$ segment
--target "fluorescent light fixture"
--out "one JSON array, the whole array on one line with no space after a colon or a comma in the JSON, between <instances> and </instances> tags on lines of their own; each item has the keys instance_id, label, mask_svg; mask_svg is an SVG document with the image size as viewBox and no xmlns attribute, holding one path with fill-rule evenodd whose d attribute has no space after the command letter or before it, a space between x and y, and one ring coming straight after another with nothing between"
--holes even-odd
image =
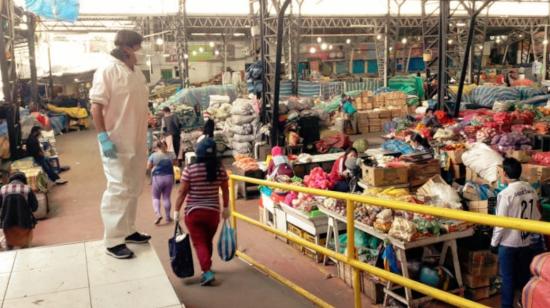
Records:
<instances>
[{"instance_id":1,"label":"fluorescent light fixture","mask_svg":"<svg viewBox=\"0 0 550 308\"><path fill-rule=\"evenodd\" d=\"M163 38L159 37L160 38L157 38L155 42L157 46L158 44L159 46L164 44L164 42Z\"/></svg>"},{"instance_id":2,"label":"fluorescent light fixture","mask_svg":"<svg viewBox=\"0 0 550 308\"><path fill-rule=\"evenodd\" d=\"M548 45L548 39L544 39L543 41L543 45Z\"/></svg>"},{"instance_id":3,"label":"fluorescent light fixture","mask_svg":"<svg viewBox=\"0 0 550 308\"><path fill-rule=\"evenodd\" d=\"M403 38L401 41L402 44L407 44L407 38Z\"/></svg>"},{"instance_id":4,"label":"fluorescent light fixture","mask_svg":"<svg viewBox=\"0 0 550 308\"><path fill-rule=\"evenodd\" d=\"M204 48L203 47L199 47L198 51L201 53L205 52L204 51Z\"/></svg>"},{"instance_id":5,"label":"fluorescent light fixture","mask_svg":"<svg viewBox=\"0 0 550 308\"><path fill-rule=\"evenodd\" d=\"M183 57L184 59L188 59L189 57L189 55L188 54L184 54Z\"/></svg>"},{"instance_id":6,"label":"fluorescent light fixture","mask_svg":"<svg viewBox=\"0 0 550 308\"><path fill-rule=\"evenodd\" d=\"M321 46L321 50L327 50L328 48L328 44L326 43L322 43Z\"/></svg>"},{"instance_id":7,"label":"fluorescent light fixture","mask_svg":"<svg viewBox=\"0 0 550 308\"><path fill-rule=\"evenodd\" d=\"M197 52L196 51L192 51L192 55L195 56L197 55Z\"/></svg>"},{"instance_id":8,"label":"fluorescent light fixture","mask_svg":"<svg viewBox=\"0 0 550 308\"><path fill-rule=\"evenodd\" d=\"M246 36L245 35L245 33L234 33L233 36L238 37Z\"/></svg>"},{"instance_id":9,"label":"fluorescent light fixture","mask_svg":"<svg viewBox=\"0 0 550 308\"><path fill-rule=\"evenodd\" d=\"M315 47L311 47L309 50L309 51L311 54L315 54L317 51Z\"/></svg>"},{"instance_id":10,"label":"fluorescent light fixture","mask_svg":"<svg viewBox=\"0 0 550 308\"><path fill-rule=\"evenodd\" d=\"M317 43L321 43L322 42L322 38L321 37L317 37Z\"/></svg>"},{"instance_id":11,"label":"fluorescent light fixture","mask_svg":"<svg viewBox=\"0 0 550 308\"><path fill-rule=\"evenodd\" d=\"M393 49L393 47L390 46L389 49L390 53Z\"/></svg>"},{"instance_id":12,"label":"fluorescent light fixture","mask_svg":"<svg viewBox=\"0 0 550 308\"><path fill-rule=\"evenodd\" d=\"M146 64L147 66L151 66L151 60L146 60Z\"/></svg>"},{"instance_id":13,"label":"fluorescent light fixture","mask_svg":"<svg viewBox=\"0 0 550 308\"><path fill-rule=\"evenodd\" d=\"M380 34L379 33L376 37L377 40L381 40L382 39L382 35Z\"/></svg>"},{"instance_id":14,"label":"fluorescent light fixture","mask_svg":"<svg viewBox=\"0 0 550 308\"><path fill-rule=\"evenodd\" d=\"M329 51L330 50L333 50L333 45L332 44L328 46Z\"/></svg>"},{"instance_id":15,"label":"fluorescent light fixture","mask_svg":"<svg viewBox=\"0 0 550 308\"><path fill-rule=\"evenodd\" d=\"M212 49L215 45L215 43L211 41L210 43L209 41L209 45Z\"/></svg>"},{"instance_id":16,"label":"fluorescent light fixture","mask_svg":"<svg viewBox=\"0 0 550 308\"><path fill-rule=\"evenodd\" d=\"M77 77L76 79L75 77L74 82L79 82L80 81Z\"/></svg>"},{"instance_id":17,"label":"fluorescent light fixture","mask_svg":"<svg viewBox=\"0 0 550 308\"><path fill-rule=\"evenodd\" d=\"M479 45L478 48L481 50L483 50L483 45Z\"/></svg>"},{"instance_id":18,"label":"fluorescent light fixture","mask_svg":"<svg viewBox=\"0 0 550 308\"><path fill-rule=\"evenodd\" d=\"M457 22L456 25L458 27L465 27L466 25L466 23L462 22Z\"/></svg>"},{"instance_id":19,"label":"fluorescent light fixture","mask_svg":"<svg viewBox=\"0 0 550 308\"><path fill-rule=\"evenodd\" d=\"M351 39L347 38L349 39L346 39L346 44L350 44L351 43Z\"/></svg>"},{"instance_id":20,"label":"fluorescent light fixture","mask_svg":"<svg viewBox=\"0 0 550 308\"><path fill-rule=\"evenodd\" d=\"M218 50L215 50L214 53L217 57L220 53Z\"/></svg>"},{"instance_id":21,"label":"fluorescent light fixture","mask_svg":"<svg viewBox=\"0 0 550 308\"><path fill-rule=\"evenodd\" d=\"M453 44L453 40L451 39L449 39L448 42L449 45L452 45Z\"/></svg>"}]
</instances>

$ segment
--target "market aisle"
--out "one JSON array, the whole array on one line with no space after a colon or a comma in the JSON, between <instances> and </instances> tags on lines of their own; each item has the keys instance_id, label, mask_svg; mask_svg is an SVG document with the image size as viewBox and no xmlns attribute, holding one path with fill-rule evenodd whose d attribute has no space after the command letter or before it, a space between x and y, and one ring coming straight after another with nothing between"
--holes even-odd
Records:
<instances>
[{"instance_id":1,"label":"market aisle","mask_svg":"<svg viewBox=\"0 0 550 308\"><path fill-rule=\"evenodd\" d=\"M57 142L62 164L71 166L72 170L62 175L70 181L66 186L56 187L50 195L52 210L49 218L39 222L35 231L34 246L95 240L102 238L102 224L99 213L99 201L105 186L105 182L98 152L95 131L90 130L59 136ZM154 237L152 243L181 301L188 307L217 307L222 306L255 307L261 302L263 307L311 307L310 303L285 287L266 277L251 267L238 260L227 263L223 263L214 255L214 268L217 274L218 284L212 288L202 288L197 285L198 278L183 281L171 274L168 261L167 240L173 231L172 226L154 226L150 197L150 189L148 184L140 199L137 226ZM270 266L285 276L338 307L352 307L352 292L339 279L326 279L327 272L270 235L241 223L239 227L239 244L251 255ZM247 202L238 202L241 210L255 217L257 213L257 199Z\"/></svg>"}]
</instances>

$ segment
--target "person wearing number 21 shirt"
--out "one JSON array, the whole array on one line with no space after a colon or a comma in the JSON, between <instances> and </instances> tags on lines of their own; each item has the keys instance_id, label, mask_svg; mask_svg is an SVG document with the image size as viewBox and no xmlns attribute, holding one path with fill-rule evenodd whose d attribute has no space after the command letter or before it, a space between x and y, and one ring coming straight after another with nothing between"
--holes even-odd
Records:
<instances>
[{"instance_id":1,"label":"person wearing number 21 shirt","mask_svg":"<svg viewBox=\"0 0 550 308\"><path fill-rule=\"evenodd\" d=\"M529 266L533 258L537 253L541 252L539 248L541 239L540 235L513 229L507 229L500 227L494 227L491 243L491 251L498 254L500 275L502 276L502 286L501 307L506 308L514 306L514 296L515 290L522 290L530 278L530 273ZM509 185L504 190L500 192L497 198L497 204L496 215L531 220L541 220L538 195L529 183L519 180L522 171L522 167L520 162L513 158L507 158L503 160L504 180Z\"/></svg>"}]
</instances>

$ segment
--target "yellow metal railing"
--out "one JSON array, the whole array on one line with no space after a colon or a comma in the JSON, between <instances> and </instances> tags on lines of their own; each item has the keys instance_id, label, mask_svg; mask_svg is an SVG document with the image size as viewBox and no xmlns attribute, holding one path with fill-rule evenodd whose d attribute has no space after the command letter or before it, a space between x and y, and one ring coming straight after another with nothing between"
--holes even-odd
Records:
<instances>
[{"instance_id":1,"label":"yellow metal railing","mask_svg":"<svg viewBox=\"0 0 550 308\"><path fill-rule=\"evenodd\" d=\"M230 175L230 194L231 222L233 227L237 229L237 219L244 221L327 256L352 266L352 279L355 307L361 307L360 271L364 271L383 279L410 289L455 306L462 307L487 307L481 304L390 272L374 266L358 261L355 257L355 239L354 201L397 210L401 210L434 216L465 221L478 224L502 227L537 233L550 234L550 223L490 215L457 210L438 208L399 201L387 200L366 196L309 188L234 175ZM337 199L346 200L347 236L347 253L344 255L294 236L290 236L286 233L261 223L236 211L235 181L244 182L292 191L305 193ZM238 251L237 255L244 260L254 265L267 274L296 291L317 305L323 307L332 307L321 299L260 264L242 252Z\"/></svg>"}]
</instances>

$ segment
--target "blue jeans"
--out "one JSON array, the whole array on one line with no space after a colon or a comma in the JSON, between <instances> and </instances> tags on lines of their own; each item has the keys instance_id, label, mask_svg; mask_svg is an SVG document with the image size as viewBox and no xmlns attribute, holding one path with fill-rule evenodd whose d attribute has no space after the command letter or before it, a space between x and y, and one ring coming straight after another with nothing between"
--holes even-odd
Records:
<instances>
[{"instance_id":1,"label":"blue jeans","mask_svg":"<svg viewBox=\"0 0 550 308\"><path fill-rule=\"evenodd\" d=\"M45 157L41 156L33 158L37 164L41 166L44 171L48 176L50 180L54 182L60 178L59 176L50 163Z\"/></svg>"},{"instance_id":2,"label":"blue jeans","mask_svg":"<svg viewBox=\"0 0 550 308\"><path fill-rule=\"evenodd\" d=\"M501 308L510 308L514 307L514 294L515 290L522 290L530 278L530 272L529 267L532 260L536 253L535 249L531 247L518 247L520 248L500 246L498 253L500 274L502 278L501 301Z\"/></svg>"}]
</instances>

